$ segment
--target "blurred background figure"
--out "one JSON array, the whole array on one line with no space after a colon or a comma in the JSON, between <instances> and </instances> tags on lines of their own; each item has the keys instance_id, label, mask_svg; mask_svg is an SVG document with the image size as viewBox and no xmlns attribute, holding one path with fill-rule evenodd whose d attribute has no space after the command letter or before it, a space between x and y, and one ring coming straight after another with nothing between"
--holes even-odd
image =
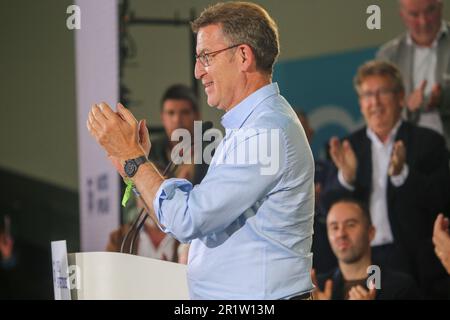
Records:
<instances>
[{"instance_id":1,"label":"blurred background figure","mask_svg":"<svg viewBox=\"0 0 450 320\"><path fill-rule=\"evenodd\" d=\"M9 215L0 214L0 299L51 299L53 296L51 267L49 269L50 254L42 249L27 242L15 239L12 233L12 224Z\"/></svg>"},{"instance_id":2,"label":"blurred background figure","mask_svg":"<svg viewBox=\"0 0 450 320\"><path fill-rule=\"evenodd\" d=\"M443 4L442 0L400 0L400 15L407 30L405 34L401 35L382 46L377 54L377 58L390 61L398 66L404 78L406 98L406 105L405 114L407 119L419 125L436 131L446 138L447 145L450 149L450 45L449 24L442 19Z\"/></svg>"},{"instance_id":3,"label":"blurred background figure","mask_svg":"<svg viewBox=\"0 0 450 320\"><path fill-rule=\"evenodd\" d=\"M370 242L374 239L376 231L372 224L370 214L365 206L357 201L349 199L337 201L331 208L327 217L327 224L328 238L339 265L336 269L327 274L319 275L318 280L313 269L313 278L316 283L314 298L318 300L383 300L406 299L419 299L419 293L415 283L409 275L393 271L386 267L382 267L374 272L380 272L379 277L380 281L379 288L368 287L367 281L372 272L368 274L369 267L373 265Z\"/></svg>"},{"instance_id":4,"label":"blurred background figure","mask_svg":"<svg viewBox=\"0 0 450 320\"><path fill-rule=\"evenodd\" d=\"M151 219L147 218L133 246L133 254L166 261L177 262L178 260L177 252L179 243L176 239L162 232L159 228ZM132 222L123 225L117 230L114 231L110 234L110 238L105 251L120 252L122 242L130 229ZM135 200L127 205L127 212L134 211L136 218L138 213L143 207L140 199ZM131 248L132 234L125 243L123 248L127 254ZM133 214L127 213L131 216Z\"/></svg>"},{"instance_id":5,"label":"blurred background figure","mask_svg":"<svg viewBox=\"0 0 450 320\"><path fill-rule=\"evenodd\" d=\"M312 247L313 259L313 267L317 273L323 273L329 271L337 266L337 260L331 249L327 238L326 221L327 213L321 201L320 194L329 176L332 172L332 164L329 160L315 159L315 174L314 178L315 188L315 205L314 230ZM295 109L297 116L301 123L307 137L309 143L312 144L312 140L314 136L314 131L309 122L307 115L302 110L297 107Z\"/></svg>"},{"instance_id":6,"label":"blurred background figure","mask_svg":"<svg viewBox=\"0 0 450 320\"><path fill-rule=\"evenodd\" d=\"M182 84L176 84L169 87L163 95L161 100L160 115L165 134L155 135L152 134L152 146L149 159L156 164L161 173L165 171L170 162L172 149L180 142L171 140L172 134L178 129L187 129L191 136L191 141L193 144L194 132L194 121L200 121L200 115L197 97L190 87ZM200 183L206 173L207 168L206 164L194 165L192 160L190 164L182 164L170 169L166 176L172 177L185 178L193 183L194 185Z\"/></svg>"},{"instance_id":7,"label":"blurred background figure","mask_svg":"<svg viewBox=\"0 0 450 320\"><path fill-rule=\"evenodd\" d=\"M328 205L342 197L352 197L369 204L371 217L377 232L371 243L373 260L381 266L411 274L416 281L426 297L436 297L439 285L444 272L433 252L431 234L434 220L437 212L448 211L449 205L450 174L448 163L448 154L443 137L430 129L418 127L401 119L404 97L403 82L399 70L390 62L375 60L366 63L359 68L355 80L355 88L359 96L360 108L367 126L353 133L342 142L335 138L330 139L330 154L336 167L332 180L328 181L320 197Z\"/></svg>"}]
</instances>

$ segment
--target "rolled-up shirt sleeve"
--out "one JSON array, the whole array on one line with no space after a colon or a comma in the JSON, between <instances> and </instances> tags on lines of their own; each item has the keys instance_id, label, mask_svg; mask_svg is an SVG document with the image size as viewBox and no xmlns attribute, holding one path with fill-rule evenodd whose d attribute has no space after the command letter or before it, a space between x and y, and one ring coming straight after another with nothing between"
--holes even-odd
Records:
<instances>
[{"instance_id":1,"label":"rolled-up shirt sleeve","mask_svg":"<svg viewBox=\"0 0 450 320\"><path fill-rule=\"evenodd\" d=\"M263 170L262 164L219 164L211 168L201 183L195 186L185 179L168 179L160 187L154 199L153 204L158 221L163 225L162 230L172 235L180 241L185 242L223 230L259 200L263 199L278 183L282 174L283 159L277 159L279 166L278 170L273 174L262 174ZM285 150L280 150L279 154L283 155Z\"/></svg>"},{"instance_id":2,"label":"rolled-up shirt sleeve","mask_svg":"<svg viewBox=\"0 0 450 320\"><path fill-rule=\"evenodd\" d=\"M159 222L162 226L159 227L165 232L172 233L170 227L166 227L172 225L173 220L170 215L163 215L162 209L162 205L165 200L172 200L173 203L183 204L187 202L186 198L189 196L190 192L193 188L192 183L185 179L180 179L172 178L164 181L160 187L155 197L153 204L156 215Z\"/></svg>"}]
</instances>

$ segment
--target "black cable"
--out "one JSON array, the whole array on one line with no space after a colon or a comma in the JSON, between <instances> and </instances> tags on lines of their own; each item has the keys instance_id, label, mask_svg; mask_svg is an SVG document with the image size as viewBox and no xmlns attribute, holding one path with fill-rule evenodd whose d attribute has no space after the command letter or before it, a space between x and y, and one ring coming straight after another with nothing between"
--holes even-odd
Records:
<instances>
[{"instance_id":1,"label":"black cable","mask_svg":"<svg viewBox=\"0 0 450 320\"><path fill-rule=\"evenodd\" d=\"M124 253L124 246L131 233L136 227L138 223L141 218L143 211L144 213L144 208L142 208L139 213L138 217L136 219L133 223L131 227L128 231L121 244L121 246L120 253Z\"/></svg>"},{"instance_id":2,"label":"black cable","mask_svg":"<svg viewBox=\"0 0 450 320\"><path fill-rule=\"evenodd\" d=\"M171 160L167 166L166 167L162 174L163 177L166 177L167 173L168 173L172 170L170 170L171 168L174 164L172 160Z\"/></svg>"},{"instance_id":3,"label":"black cable","mask_svg":"<svg viewBox=\"0 0 450 320\"><path fill-rule=\"evenodd\" d=\"M129 253L132 254L134 254L134 244L146 220L149 216L146 212L144 217L137 228L131 242L130 247Z\"/></svg>"}]
</instances>

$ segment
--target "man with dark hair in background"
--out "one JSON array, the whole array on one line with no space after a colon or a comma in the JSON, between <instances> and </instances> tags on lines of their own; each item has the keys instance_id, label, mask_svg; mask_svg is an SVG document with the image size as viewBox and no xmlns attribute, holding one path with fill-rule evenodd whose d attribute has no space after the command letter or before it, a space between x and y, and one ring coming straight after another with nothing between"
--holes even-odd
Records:
<instances>
[{"instance_id":1,"label":"man with dark hair in background","mask_svg":"<svg viewBox=\"0 0 450 320\"><path fill-rule=\"evenodd\" d=\"M182 129L188 130L191 136L194 137L194 121L199 121L200 119L198 100L192 89L182 84L175 84L166 89L162 97L160 106L160 114L161 122L164 128L165 134L158 137L160 138L152 139L152 148L149 156L149 160L156 164L161 173L166 169L170 162L172 149L179 141L172 141L171 137L175 130ZM185 178L192 182L194 185L200 183L206 173L208 166L204 163L196 165L192 162L191 164L182 164L177 166L168 172L167 176L172 177Z\"/></svg>"},{"instance_id":2,"label":"man with dark hair in background","mask_svg":"<svg viewBox=\"0 0 450 320\"><path fill-rule=\"evenodd\" d=\"M316 281L314 269L313 276L317 286L313 297L318 300L383 300L416 299L420 298L417 286L409 275L393 271L386 267L375 266L372 260L370 243L375 236L376 231L371 221L371 217L365 205L358 201L351 199L342 199L333 204L327 216L327 226L328 238L333 251L337 258L339 266L330 273L319 275ZM372 283L368 278L370 276L381 283Z\"/></svg>"}]
</instances>

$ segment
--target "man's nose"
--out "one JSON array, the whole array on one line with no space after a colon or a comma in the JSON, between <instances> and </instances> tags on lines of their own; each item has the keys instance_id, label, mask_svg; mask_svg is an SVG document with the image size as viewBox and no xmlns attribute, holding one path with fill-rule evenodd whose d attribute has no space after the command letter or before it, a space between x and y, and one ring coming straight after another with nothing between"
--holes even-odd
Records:
<instances>
[{"instance_id":1,"label":"man's nose","mask_svg":"<svg viewBox=\"0 0 450 320\"><path fill-rule=\"evenodd\" d=\"M377 91L374 96L374 100L377 105L380 103L381 99L381 95L380 91Z\"/></svg>"},{"instance_id":2,"label":"man's nose","mask_svg":"<svg viewBox=\"0 0 450 320\"><path fill-rule=\"evenodd\" d=\"M380 91L374 91L376 92L372 92L374 93L370 95L368 101L372 104L378 105L379 104L381 99L380 96L381 95Z\"/></svg>"},{"instance_id":3,"label":"man's nose","mask_svg":"<svg viewBox=\"0 0 450 320\"><path fill-rule=\"evenodd\" d=\"M339 239L346 238L347 234L346 229L343 227L341 227L337 229L336 234Z\"/></svg>"},{"instance_id":4,"label":"man's nose","mask_svg":"<svg viewBox=\"0 0 450 320\"><path fill-rule=\"evenodd\" d=\"M427 16L425 16L427 15L422 13L421 15L420 13L417 19L418 23L422 28L428 25L429 24L429 20Z\"/></svg>"},{"instance_id":5,"label":"man's nose","mask_svg":"<svg viewBox=\"0 0 450 320\"><path fill-rule=\"evenodd\" d=\"M206 72L206 71L203 65L199 61L197 58L195 65L194 71L194 75L197 80L201 79Z\"/></svg>"},{"instance_id":6,"label":"man's nose","mask_svg":"<svg viewBox=\"0 0 450 320\"><path fill-rule=\"evenodd\" d=\"M177 115L176 113L173 117L173 120L176 125L177 128L179 128L181 124L182 115L181 117L181 115L177 113Z\"/></svg>"}]
</instances>

